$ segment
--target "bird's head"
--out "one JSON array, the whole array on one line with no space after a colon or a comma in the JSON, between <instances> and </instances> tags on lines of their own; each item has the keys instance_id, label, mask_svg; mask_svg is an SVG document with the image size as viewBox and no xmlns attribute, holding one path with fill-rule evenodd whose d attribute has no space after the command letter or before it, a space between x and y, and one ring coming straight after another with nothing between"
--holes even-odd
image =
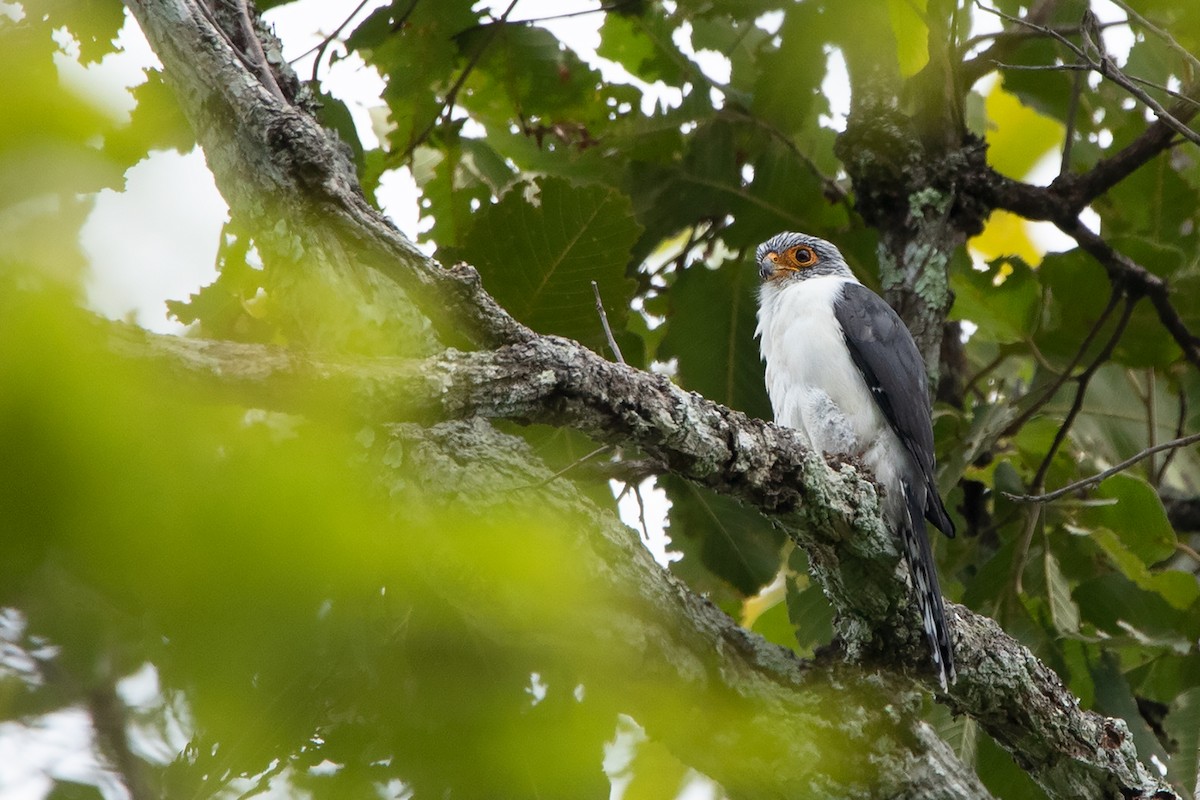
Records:
<instances>
[{"instance_id":1,"label":"bird's head","mask_svg":"<svg viewBox=\"0 0 1200 800\"><path fill-rule=\"evenodd\" d=\"M853 276L838 249L828 241L801 233L785 232L776 235L757 247L756 256L760 277L766 285L829 275Z\"/></svg>"}]
</instances>

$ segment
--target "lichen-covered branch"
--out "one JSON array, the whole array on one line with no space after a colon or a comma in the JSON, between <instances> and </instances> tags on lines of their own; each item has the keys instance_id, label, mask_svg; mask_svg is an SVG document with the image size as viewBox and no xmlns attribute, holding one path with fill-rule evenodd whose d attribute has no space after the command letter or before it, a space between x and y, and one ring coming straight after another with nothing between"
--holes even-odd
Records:
<instances>
[{"instance_id":1,"label":"lichen-covered branch","mask_svg":"<svg viewBox=\"0 0 1200 800\"><path fill-rule=\"evenodd\" d=\"M841 631L852 657L896 675L917 674L931 690L937 682L923 671L928 659L895 548L880 520L875 489L851 463L828 463L805 449L794 432L749 417L682 390L663 377L609 362L573 341L548 336L486 352L448 352L425 360L336 361L315 359L274 347L156 336L122 327L113 337L113 347L123 355L170 371L176 381L224 400L312 414L357 414L368 420L422 421L500 418L571 426L601 440L639 448L674 472L750 504L783 523L807 553L840 617ZM1055 674L987 617L949 603L960 676L943 700L956 712L971 715L1054 797L1174 797L1139 761L1124 723L1083 710Z\"/></svg>"}]
</instances>

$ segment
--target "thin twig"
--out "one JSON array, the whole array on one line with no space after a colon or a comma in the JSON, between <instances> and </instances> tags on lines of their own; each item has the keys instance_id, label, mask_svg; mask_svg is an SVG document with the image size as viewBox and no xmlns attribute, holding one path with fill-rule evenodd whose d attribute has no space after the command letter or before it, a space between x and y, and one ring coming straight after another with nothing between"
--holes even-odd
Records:
<instances>
[{"instance_id":1,"label":"thin twig","mask_svg":"<svg viewBox=\"0 0 1200 800\"><path fill-rule=\"evenodd\" d=\"M370 0L361 0L352 12L317 46L311 76L311 82L315 85L318 81L318 75L320 64L326 50L332 42L361 11ZM414 6L417 0L413 0Z\"/></svg>"},{"instance_id":2,"label":"thin twig","mask_svg":"<svg viewBox=\"0 0 1200 800\"><path fill-rule=\"evenodd\" d=\"M1123 10L1132 19L1136 20L1140 25L1156 35L1185 60L1189 67L1195 70L1200 70L1200 60L1188 50L1177 42L1168 32L1151 22L1122 0L1112 0L1115 4Z\"/></svg>"},{"instance_id":3,"label":"thin twig","mask_svg":"<svg viewBox=\"0 0 1200 800\"><path fill-rule=\"evenodd\" d=\"M983 5L981 0L975 0L977 7L986 12L994 14L1012 23L1040 31L1053 38L1071 51L1078 58L1087 62L1093 70L1112 81L1149 107L1165 123L1178 133L1194 143L1200 146L1200 134L1179 120L1161 104L1122 72L1116 65L1113 59L1105 55L1095 61L1085 50L1057 32L1045 27Z\"/></svg>"},{"instance_id":4,"label":"thin twig","mask_svg":"<svg viewBox=\"0 0 1200 800\"><path fill-rule=\"evenodd\" d=\"M1185 554L1199 564L1200 564L1200 553L1185 543L1183 542L1176 542L1175 546L1178 551Z\"/></svg>"},{"instance_id":5,"label":"thin twig","mask_svg":"<svg viewBox=\"0 0 1200 800\"><path fill-rule=\"evenodd\" d=\"M612 444L606 444L599 447L579 458L547 477L539 481L514 487L507 490L509 492L523 491L542 488L562 476L569 471L579 466L594 457L614 447Z\"/></svg>"},{"instance_id":6,"label":"thin twig","mask_svg":"<svg viewBox=\"0 0 1200 800\"><path fill-rule=\"evenodd\" d=\"M1091 487L1139 462L1159 452L1181 448L1200 441L1200 433L1195 433L1190 435L1167 441L1146 449L1104 471L1045 494L1029 495L1016 495L1005 492L1003 494L1014 502L1031 503L1046 503L1072 492Z\"/></svg>"},{"instance_id":7,"label":"thin twig","mask_svg":"<svg viewBox=\"0 0 1200 800\"><path fill-rule=\"evenodd\" d=\"M1054 64L1035 64L1031 65L1013 64L997 61L991 62L998 68L1013 71L1046 72L1089 72L1097 69L1094 65L1081 62ZM1186 92L1174 90L1164 85L1137 76L1127 75L1126 79L1161 92L1179 100L1185 105L1200 107L1200 103ZM1172 112L1176 122L1183 123Z\"/></svg>"},{"instance_id":8,"label":"thin twig","mask_svg":"<svg viewBox=\"0 0 1200 800\"><path fill-rule=\"evenodd\" d=\"M522 25L539 24L545 22L577 17L592 14L618 10L643 0L616 0L608 4L603 4L598 7L561 13L540 17L526 19L512 20L506 24L513 25ZM466 28L460 33L484 28L498 23L493 21L473 25Z\"/></svg>"},{"instance_id":9,"label":"thin twig","mask_svg":"<svg viewBox=\"0 0 1200 800\"><path fill-rule=\"evenodd\" d=\"M609 324L608 318L604 309L599 289L596 281L592 279L591 284L594 294L596 303L596 307L609 346L617 362L622 364L626 363L619 347L616 342Z\"/></svg>"},{"instance_id":10,"label":"thin twig","mask_svg":"<svg viewBox=\"0 0 1200 800\"><path fill-rule=\"evenodd\" d=\"M639 520L643 536L643 541L648 544L650 541L650 536L646 520L645 507L644 501L640 491L640 486L634 484L633 491L639 510Z\"/></svg>"}]
</instances>

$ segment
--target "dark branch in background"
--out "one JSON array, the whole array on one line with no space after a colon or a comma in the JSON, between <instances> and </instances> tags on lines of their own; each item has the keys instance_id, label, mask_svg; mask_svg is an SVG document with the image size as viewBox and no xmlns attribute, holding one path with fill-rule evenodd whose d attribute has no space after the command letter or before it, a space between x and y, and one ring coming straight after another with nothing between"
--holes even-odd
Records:
<instances>
[{"instance_id":1,"label":"dark branch in background","mask_svg":"<svg viewBox=\"0 0 1200 800\"><path fill-rule=\"evenodd\" d=\"M1075 369L1085 356L1093 341L1105 324L1121 299L1121 291L1115 287L1107 304L1083 340L1072 359L1051 384L1044 389L1036 400L1005 427L1001 436L1012 436L1048 402L1053 399L1060 387L1070 379Z\"/></svg>"},{"instance_id":2,"label":"dark branch in background","mask_svg":"<svg viewBox=\"0 0 1200 800\"><path fill-rule=\"evenodd\" d=\"M503 25L519 0L512 0L498 19L495 28L487 33L487 37L478 47L470 58L455 82L447 92L442 105L428 124L409 144L399 158L401 163L409 160L416 148L427 139L442 118L452 112L458 93L473 70L498 34L503 29Z\"/></svg>"},{"instance_id":3,"label":"dark branch in background","mask_svg":"<svg viewBox=\"0 0 1200 800\"><path fill-rule=\"evenodd\" d=\"M114 681L104 680L87 692L87 708L101 750L118 776L132 800L149 800L157 795L146 783L142 762L133 754L128 737L128 722L125 703L118 694Z\"/></svg>"},{"instance_id":4,"label":"dark branch in background","mask_svg":"<svg viewBox=\"0 0 1200 800\"><path fill-rule=\"evenodd\" d=\"M1002 493L1012 501L1025 503L1046 503L1070 493L1091 487L1139 462L1159 452L1180 448L1200 441L1200 433L1198 433L1164 442L1145 449L1131 457L1097 474L1045 494L1023 494L1017 495L1006 492Z\"/></svg>"},{"instance_id":5,"label":"dark branch in background","mask_svg":"<svg viewBox=\"0 0 1200 800\"><path fill-rule=\"evenodd\" d=\"M1058 450L1063 443L1075 419L1081 410L1088 386L1093 376L1103 364L1109 360L1126 327L1136 303L1136 298L1127 295L1124 309L1105 345L1080 376L1076 380L1078 384L1073 402L1063 422L1060 426L1030 485L1030 494L1035 495L1041 492L1046 474ZM1041 520L1042 508L1038 506L1032 510L1017 551L1012 568L1013 584L1016 592L1020 592L1022 577L1030 548L1034 531Z\"/></svg>"},{"instance_id":6,"label":"dark branch in background","mask_svg":"<svg viewBox=\"0 0 1200 800\"><path fill-rule=\"evenodd\" d=\"M1109 360L1131 317L1136 301L1135 297L1127 297L1123 311L1105 345L1081 375L1076 380L1078 385L1074 399L1047 452L1036 473L1031 485L1035 493L1044 485L1045 476L1058 450L1064 441L1076 417L1080 413L1089 383L1100 367Z\"/></svg>"},{"instance_id":7,"label":"dark branch in background","mask_svg":"<svg viewBox=\"0 0 1200 800\"><path fill-rule=\"evenodd\" d=\"M1188 400L1186 391L1181 386L1178 392L1178 410L1175 434L1176 439L1183 438L1188 412ZM1160 486L1166 474L1167 470L1177 451L1176 449L1171 449L1163 460L1153 481L1156 488Z\"/></svg>"},{"instance_id":8,"label":"dark branch in background","mask_svg":"<svg viewBox=\"0 0 1200 800\"><path fill-rule=\"evenodd\" d=\"M1070 236L1105 269L1111 282L1134 298L1145 296L1150 299L1162 323L1183 351L1184 358L1200 369L1200 337L1192 334L1171 302L1167 282L1113 248L1099 236L1087 228L1077 217L1078 210L1056 190L1055 183L1046 188L1032 186L992 173L988 189L993 207L1006 209L1032 220L1047 220L1053 222L1065 233Z\"/></svg>"}]
</instances>

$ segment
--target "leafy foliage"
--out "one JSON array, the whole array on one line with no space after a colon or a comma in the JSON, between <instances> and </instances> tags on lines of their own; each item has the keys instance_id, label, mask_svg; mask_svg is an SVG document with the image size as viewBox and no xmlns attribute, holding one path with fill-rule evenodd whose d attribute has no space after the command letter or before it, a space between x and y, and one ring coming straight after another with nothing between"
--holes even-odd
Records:
<instances>
[{"instance_id":1,"label":"leafy foliage","mask_svg":"<svg viewBox=\"0 0 1200 800\"><path fill-rule=\"evenodd\" d=\"M247 791L276 764L298 790L361 794L400 780L416 794L530 794L524 752L538 752L537 791L549 795L604 791L599 763L620 703L583 708L573 695L576 664L599 660L615 675L638 673L593 642L574 642L587 614L622 600L599 596L554 531L575 521L507 506L492 523L423 505L422 479L383 434L180 401L160 375L130 371L91 345L95 333L61 306L7 300L0 316L0 451L8 454L0 498L0 602L18 611L17 649L61 648L52 662L76 684L44 685L9 668L0 679L0 716L20 720L77 702L152 663L164 688L159 708L137 711L165 738L172 715L188 717L188 736L156 770L173 795ZM853 211L853 188L834 153L837 64L848 64L852 99L890 79L899 109L920 107L942 62L960 70L985 47L1004 48L958 109L997 172L1022 181L1048 159L1079 175L1102 165L1145 132L1148 114L1116 84L1048 67L1075 57L1050 36L1013 36L950 49L930 25L942 15L957 46L993 12L969 2L947 4L692 0L611 3L599 12L596 55L577 53L545 27L468 0L394 0L354 24L342 44L385 77L386 136L378 149L363 147L337 100L323 94L328 122L350 141L369 194L387 169L409 170L420 189L424 236L443 263L472 262L492 296L532 328L605 348L590 284L595 281L626 358L752 416L769 416L755 343L753 245L784 228L832 239L868 283L875 283L874 235ZM1195 789L1200 693L1198 532L1176 529L1162 499L1200 497L1200 458L1194 448L1160 455L1039 510L1004 496L1066 485L1200 425L1200 377L1146 299L1125 312L1102 268L1079 247L1052 253L1025 219L997 210L972 243L977 263L951 262L952 318L968 330L935 413L943 486L963 536L937 545L947 595L996 619L1056 670L1088 707L1126 719L1144 757L1157 754L1180 793ZM31 287L79 299L87 266L76 236L97 190L120 187L123 171L155 148L189 148L192 140L162 80L152 73L129 123L117 123L61 85L53 61L64 29L85 64L108 54L122 18L120 4L55 1L15 22L0 18L9 81L0 92L0 266L13 272L0 297ZM832 637L828 604L759 514L669 477L663 480L679 576L737 614L791 561L776 607L756 611L756 629L809 655ZM1170 285L1184 325L1200 331L1200 157L1192 142L1163 150L1089 203L1106 241ZM255 342L278 338L281 312L254 302L263 275L246 263L255 236L231 223L220 257L221 278L173 313L209 336ZM1189 85L1191 68L1166 39L1135 19L1125 71L1158 86ZM957 732L986 785L1001 798L1036 795L1025 773L971 727ZM628 797L676 791L689 769L653 741L637 750ZM1200 7L1187 0L1153 0L1138 8L1191 53L1200 52ZM526 436L549 460L588 453L588 443L534 429ZM1074 33L1086 3L1056 3L1046 23ZM563 651L521 644L528 630L578 645ZM530 702L532 671L552 687L543 700ZM457 768L468 753L480 767L476 784ZM378 487L381 465L397 469L394 486ZM307 314L347 314L314 304Z\"/></svg>"}]
</instances>

